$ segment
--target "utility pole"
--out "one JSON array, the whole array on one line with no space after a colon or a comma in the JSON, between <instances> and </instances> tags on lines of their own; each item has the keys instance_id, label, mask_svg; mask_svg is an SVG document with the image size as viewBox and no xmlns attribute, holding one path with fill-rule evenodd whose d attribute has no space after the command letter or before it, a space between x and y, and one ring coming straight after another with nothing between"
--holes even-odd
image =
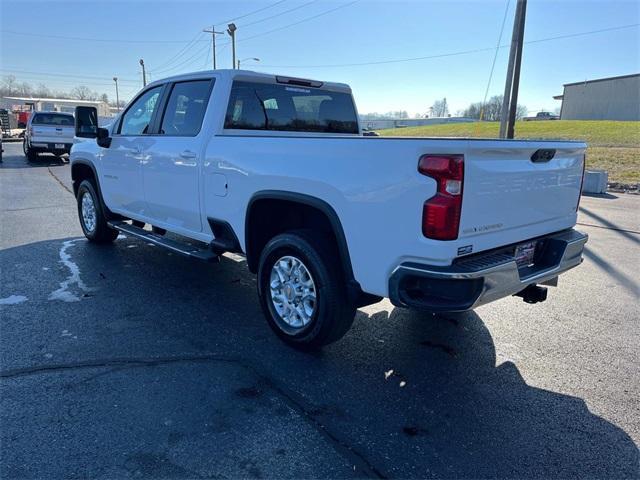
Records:
<instances>
[{"instance_id":1,"label":"utility pole","mask_svg":"<svg viewBox=\"0 0 640 480\"><path fill-rule=\"evenodd\" d=\"M237 28L234 23L229 23L228 26L227 33L231 36L232 42L232 68L235 69L236 67L236 56L235 37L235 33L237 29Z\"/></svg>"},{"instance_id":2,"label":"utility pole","mask_svg":"<svg viewBox=\"0 0 640 480\"><path fill-rule=\"evenodd\" d=\"M517 110L517 104L519 88L523 43L525 24L527 0L521 0L522 4L517 49L514 70L514 75L510 106L507 129L507 138L511 139L514 138L514 129Z\"/></svg>"},{"instance_id":3,"label":"utility pole","mask_svg":"<svg viewBox=\"0 0 640 480\"><path fill-rule=\"evenodd\" d=\"M520 70L520 62L517 62L517 74L513 74L516 67L516 57L519 50L521 59L522 45L522 41L524 30L524 25L526 6L526 0L517 0L512 36L506 80L502 106L499 138L507 138L508 126L508 120L512 98L512 93L514 81L519 82ZM516 85L516 96L518 87Z\"/></svg>"},{"instance_id":4,"label":"utility pole","mask_svg":"<svg viewBox=\"0 0 640 480\"><path fill-rule=\"evenodd\" d=\"M203 32L207 33L211 33L212 37L212 51L213 63L213 67L214 71L217 68L216 63L216 40L215 36L218 34L224 34L224 32L219 32L215 31L215 26L211 26L211 30L204 29Z\"/></svg>"},{"instance_id":5,"label":"utility pole","mask_svg":"<svg viewBox=\"0 0 640 480\"><path fill-rule=\"evenodd\" d=\"M118 79L117 77L113 77L114 83L115 81L116 97L117 111L119 114L120 110L119 100L118 83Z\"/></svg>"},{"instance_id":6,"label":"utility pole","mask_svg":"<svg viewBox=\"0 0 640 480\"><path fill-rule=\"evenodd\" d=\"M141 59L138 61L142 68L143 84L143 86L146 86L147 82L146 81L146 74L144 61L145 60Z\"/></svg>"}]
</instances>

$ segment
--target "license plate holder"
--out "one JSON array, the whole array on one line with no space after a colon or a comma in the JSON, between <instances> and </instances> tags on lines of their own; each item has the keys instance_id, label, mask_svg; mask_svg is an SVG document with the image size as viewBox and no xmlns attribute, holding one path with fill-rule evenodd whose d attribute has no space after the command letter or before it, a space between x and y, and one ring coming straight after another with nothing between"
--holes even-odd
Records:
<instances>
[{"instance_id":1,"label":"license plate holder","mask_svg":"<svg viewBox=\"0 0 640 480\"><path fill-rule=\"evenodd\" d=\"M60 144L56 143L55 145L54 143L54 148L57 149L63 149L65 148L65 144Z\"/></svg>"},{"instance_id":2,"label":"license plate holder","mask_svg":"<svg viewBox=\"0 0 640 480\"><path fill-rule=\"evenodd\" d=\"M525 268L533 265L536 250L537 242L527 242L516 246L514 253L514 258L519 268Z\"/></svg>"}]
</instances>

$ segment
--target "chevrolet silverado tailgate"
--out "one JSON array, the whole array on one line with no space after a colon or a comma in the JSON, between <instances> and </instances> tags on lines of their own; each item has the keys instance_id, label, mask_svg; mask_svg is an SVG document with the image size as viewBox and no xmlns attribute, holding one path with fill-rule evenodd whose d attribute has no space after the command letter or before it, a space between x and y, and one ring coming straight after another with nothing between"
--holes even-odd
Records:
<instances>
[{"instance_id":1,"label":"chevrolet silverado tailgate","mask_svg":"<svg viewBox=\"0 0 640 480\"><path fill-rule=\"evenodd\" d=\"M559 142L471 140L464 159L464 179L462 211L459 232L459 239L480 236L515 229L526 230L530 236L541 235L574 226L580 193L584 164L585 144L574 142Z\"/></svg>"},{"instance_id":2,"label":"chevrolet silverado tailgate","mask_svg":"<svg viewBox=\"0 0 640 480\"><path fill-rule=\"evenodd\" d=\"M74 133L74 127L62 126L36 125L32 125L32 142L37 143L37 142L60 143L73 143Z\"/></svg>"},{"instance_id":3,"label":"chevrolet silverado tailgate","mask_svg":"<svg viewBox=\"0 0 640 480\"><path fill-rule=\"evenodd\" d=\"M74 133L75 135L74 120L72 115L53 112L35 112L30 126L31 130L30 134L32 143L55 143L68 144L73 143Z\"/></svg>"}]
</instances>

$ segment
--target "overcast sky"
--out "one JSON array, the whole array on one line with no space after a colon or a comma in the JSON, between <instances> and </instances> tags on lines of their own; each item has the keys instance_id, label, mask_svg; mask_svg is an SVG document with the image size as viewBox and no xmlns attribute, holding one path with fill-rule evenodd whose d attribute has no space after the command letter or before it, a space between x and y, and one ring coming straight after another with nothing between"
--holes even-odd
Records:
<instances>
[{"instance_id":1,"label":"overcast sky","mask_svg":"<svg viewBox=\"0 0 640 480\"><path fill-rule=\"evenodd\" d=\"M143 57L152 80L175 74L211 68L210 36L200 32L215 23L217 29L224 32L227 20L236 19L238 58L259 57L261 62L246 61L246 68L273 73L350 83L360 112L400 110L424 114L435 99L446 97L452 113L484 97L506 7L507 15L501 43L506 46L510 40L516 0L435 1L315 0L213 1L208 2L130 1L35 2L3 0L0 5L1 75L14 74L18 80L68 91L79 83L115 98L112 76L119 76L121 98L129 99L142 85L138 60ZM562 83L640 72L640 0L529 0L521 81L520 102L533 112L560 106L551 97L562 92ZM489 95L502 93L508 53L507 47L499 49ZM227 34L218 36L218 69L232 66ZM608 31L574 36L600 30Z\"/></svg>"}]
</instances>

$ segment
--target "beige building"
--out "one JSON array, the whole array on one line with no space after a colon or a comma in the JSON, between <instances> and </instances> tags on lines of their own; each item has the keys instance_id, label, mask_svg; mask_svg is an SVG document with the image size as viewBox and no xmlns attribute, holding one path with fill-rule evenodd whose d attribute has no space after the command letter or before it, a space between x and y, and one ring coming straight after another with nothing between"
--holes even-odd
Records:
<instances>
[{"instance_id":1,"label":"beige building","mask_svg":"<svg viewBox=\"0 0 640 480\"><path fill-rule=\"evenodd\" d=\"M605 78L565 84L563 94L552 98L562 101L560 120L640 120L640 73L622 76Z\"/></svg>"}]
</instances>

